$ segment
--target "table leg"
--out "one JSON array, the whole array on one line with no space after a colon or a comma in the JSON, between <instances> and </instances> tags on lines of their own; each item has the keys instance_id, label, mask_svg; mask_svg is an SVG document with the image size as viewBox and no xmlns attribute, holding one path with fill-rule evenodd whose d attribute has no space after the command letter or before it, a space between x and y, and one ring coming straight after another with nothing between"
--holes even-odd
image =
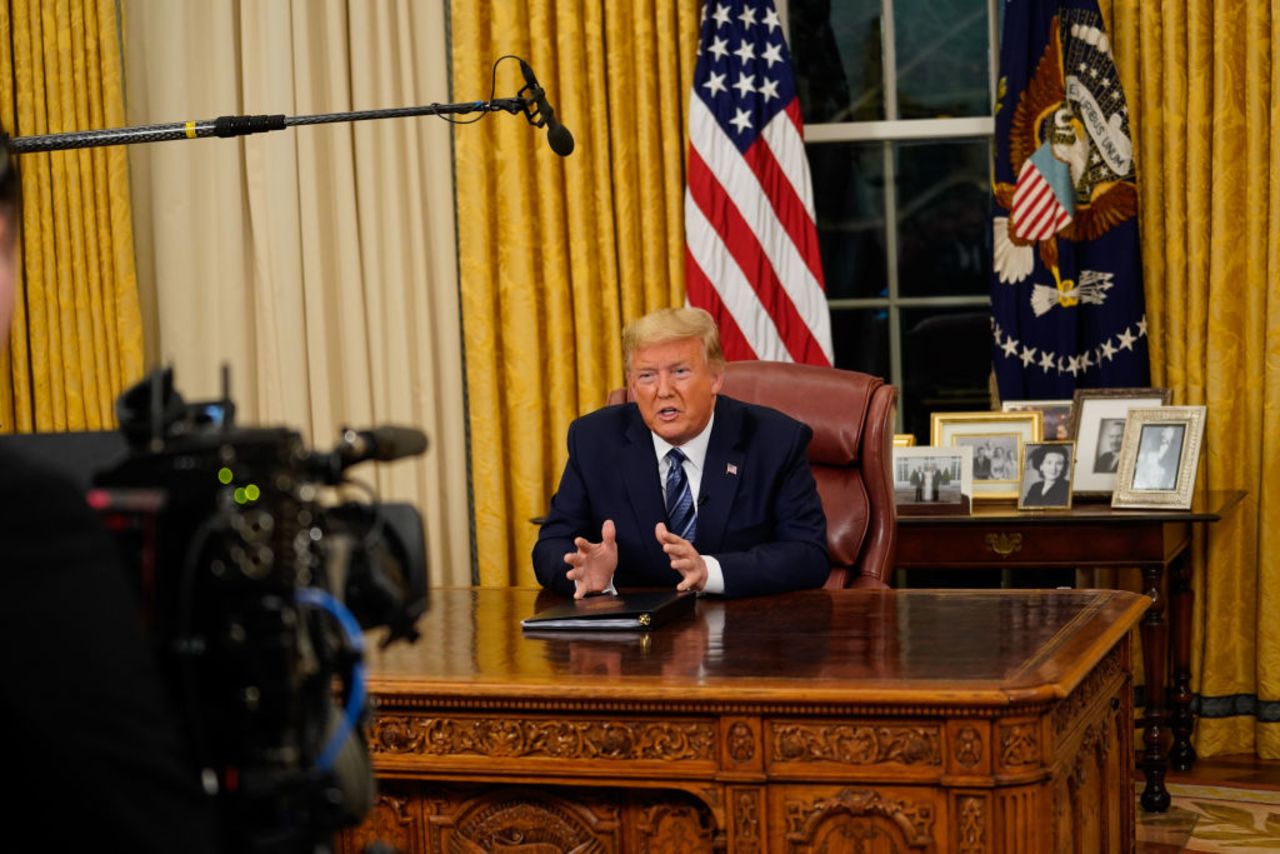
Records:
<instances>
[{"instance_id":1,"label":"table leg","mask_svg":"<svg viewBox=\"0 0 1280 854\"><path fill-rule=\"evenodd\" d=\"M1191 622L1194 595L1191 586L1191 563L1188 552L1183 551L1172 566L1170 604L1172 611L1173 663L1170 724L1173 736L1169 759L1171 767L1179 771L1189 771L1196 760L1196 753L1190 741L1195 724L1191 706L1192 700L1190 668Z\"/></svg>"},{"instance_id":2,"label":"table leg","mask_svg":"<svg viewBox=\"0 0 1280 854\"><path fill-rule=\"evenodd\" d=\"M1145 775L1145 786L1141 796L1141 805L1146 812L1164 812L1169 809L1171 797L1163 782L1167 771L1167 758L1162 749L1163 730L1167 717L1165 706L1168 626L1164 616L1164 597L1161 589L1162 565L1150 565L1142 569L1147 594L1153 601L1143 618L1140 627L1143 655L1146 700L1144 716L1143 753L1139 763Z\"/></svg>"}]
</instances>

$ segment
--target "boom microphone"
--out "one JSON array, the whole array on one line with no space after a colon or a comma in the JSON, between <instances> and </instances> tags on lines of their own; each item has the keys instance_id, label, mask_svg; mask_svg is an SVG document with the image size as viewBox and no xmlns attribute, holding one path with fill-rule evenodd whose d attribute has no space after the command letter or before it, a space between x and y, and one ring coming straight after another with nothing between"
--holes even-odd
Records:
<instances>
[{"instance_id":1,"label":"boom microphone","mask_svg":"<svg viewBox=\"0 0 1280 854\"><path fill-rule=\"evenodd\" d=\"M347 466L367 460L392 461L421 454L427 449L427 438L423 432L414 428L391 426L382 426L367 430L344 429L337 450Z\"/></svg>"},{"instance_id":2,"label":"boom microphone","mask_svg":"<svg viewBox=\"0 0 1280 854\"><path fill-rule=\"evenodd\" d=\"M530 98L536 103L536 113L531 114L526 109L526 115L531 123L538 127L546 126L548 130L548 142L553 152L564 158L573 152L575 143L571 132L559 122L552 107L547 100L544 89L540 86L532 69L523 59L518 59Z\"/></svg>"}]
</instances>

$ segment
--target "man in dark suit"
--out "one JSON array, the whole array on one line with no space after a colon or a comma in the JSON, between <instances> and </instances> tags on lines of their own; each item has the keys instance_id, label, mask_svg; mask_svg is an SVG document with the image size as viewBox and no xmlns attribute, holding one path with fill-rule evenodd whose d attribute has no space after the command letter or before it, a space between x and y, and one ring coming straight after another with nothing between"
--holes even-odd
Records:
<instances>
[{"instance_id":1,"label":"man in dark suit","mask_svg":"<svg viewBox=\"0 0 1280 854\"><path fill-rule=\"evenodd\" d=\"M822 585L828 574L825 517L806 455L811 429L774 410L719 396L725 366L714 321L701 309L678 308L655 311L629 325L622 336L631 403L601 409L575 420L568 433L569 459L533 552L534 569L542 586L579 597L623 587L665 587L742 597Z\"/></svg>"},{"instance_id":2,"label":"man in dark suit","mask_svg":"<svg viewBox=\"0 0 1280 854\"><path fill-rule=\"evenodd\" d=\"M1103 419L1100 425L1100 434L1094 468L1094 473L1115 473L1118 468L1119 453L1122 443L1125 419Z\"/></svg>"},{"instance_id":3,"label":"man in dark suit","mask_svg":"<svg viewBox=\"0 0 1280 854\"><path fill-rule=\"evenodd\" d=\"M0 449L0 728L8 737L3 766L11 794L0 804L0 823L11 831L29 833L34 849L56 851L109 849L148 852L214 852L214 821L194 769L185 766L178 727L165 708L161 684L140 628L136 602L113 555L113 545L78 489L29 461ZM20 207L18 175L7 151L7 138L0 132L0 347L6 347L15 290L15 253Z\"/></svg>"}]
</instances>

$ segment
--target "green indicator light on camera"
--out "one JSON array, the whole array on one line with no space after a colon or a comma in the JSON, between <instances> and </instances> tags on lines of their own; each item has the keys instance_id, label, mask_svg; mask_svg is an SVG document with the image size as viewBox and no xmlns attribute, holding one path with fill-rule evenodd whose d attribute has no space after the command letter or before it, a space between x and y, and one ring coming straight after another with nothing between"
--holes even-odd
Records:
<instances>
[{"instance_id":1,"label":"green indicator light on camera","mask_svg":"<svg viewBox=\"0 0 1280 854\"><path fill-rule=\"evenodd\" d=\"M218 470L217 477L219 482L224 485L229 485L232 481L234 477L232 470L229 468L224 466Z\"/></svg>"},{"instance_id":2,"label":"green indicator light on camera","mask_svg":"<svg viewBox=\"0 0 1280 854\"><path fill-rule=\"evenodd\" d=\"M233 495L234 501L238 504L245 504L247 501L246 490L242 486L235 489Z\"/></svg>"},{"instance_id":3,"label":"green indicator light on camera","mask_svg":"<svg viewBox=\"0 0 1280 854\"><path fill-rule=\"evenodd\" d=\"M246 498L250 501L257 501L261 494L260 488L255 484L249 483L244 490Z\"/></svg>"}]
</instances>

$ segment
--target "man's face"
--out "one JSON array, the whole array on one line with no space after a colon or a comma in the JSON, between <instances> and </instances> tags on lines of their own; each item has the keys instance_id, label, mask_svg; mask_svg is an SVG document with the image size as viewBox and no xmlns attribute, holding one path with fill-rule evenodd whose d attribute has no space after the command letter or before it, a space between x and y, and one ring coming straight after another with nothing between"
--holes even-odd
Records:
<instances>
[{"instance_id":1,"label":"man's face","mask_svg":"<svg viewBox=\"0 0 1280 854\"><path fill-rule=\"evenodd\" d=\"M709 423L723 378L723 369L714 369L708 364L704 346L700 339L677 339L638 348L632 353L628 376L629 391L649 429L672 445L682 445L699 434Z\"/></svg>"},{"instance_id":2,"label":"man's face","mask_svg":"<svg viewBox=\"0 0 1280 854\"><path fill-rule=\"evenodd\" d=\"M14 236L8 215L0 212L0 347L7 344L10 320L12 315L14 294Z\"/></svg>"},{"instance_id":3,"label":"man's face","mask_svg":"<svg viewBox=\"0 0 1280 854\"><path fill-rule=\"evenodd\" d=\"M1117 421L1108 424L1105 429L1103 443L1104 450L1115 452L1119 450L1122 441L1124 425L1123 422Z\"/></svg>"}]
</instances>

